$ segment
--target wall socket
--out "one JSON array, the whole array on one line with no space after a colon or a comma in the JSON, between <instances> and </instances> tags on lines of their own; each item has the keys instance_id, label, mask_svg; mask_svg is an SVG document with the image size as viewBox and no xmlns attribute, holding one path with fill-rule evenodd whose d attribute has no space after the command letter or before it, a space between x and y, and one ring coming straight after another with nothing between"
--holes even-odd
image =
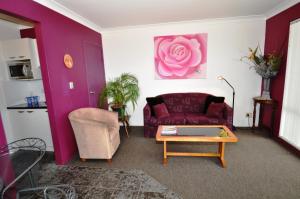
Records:
<instances>
[{"instance_id":1,"label":"wall socket","mask_svg":"<svg viewBox=\"0 0 300 199\"><path fill-rule=\"evenodd\" d=\"M246 117L249 118L253 117L253 114L251 112L247 112L249 113L246 113Z\"/></svg>"}]
</instances>

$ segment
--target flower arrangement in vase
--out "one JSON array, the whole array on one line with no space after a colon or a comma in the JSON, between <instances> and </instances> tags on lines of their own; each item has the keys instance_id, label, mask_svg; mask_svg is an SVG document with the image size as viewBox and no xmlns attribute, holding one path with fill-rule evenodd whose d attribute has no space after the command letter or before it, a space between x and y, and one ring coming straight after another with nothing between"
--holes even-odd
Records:
<instances>
[{"instance_id":1,"label":"flower arrangement in vase","mask_svg":"<svg viewBox=\"0 0 300 199\"><path fill-rule=\"evenodd\" d=\"M250 68L254 68L254 69L258 75L259 74L263 79L263 91L261 97L264 99L271 99L270 94L270 79L274 77L278 74L280 68L282 56L274 53L270 53L266 55L263 55L259 46L259 44L255 49L249 48L249 50L250 54L241 58L241 61L244 61L246 58L246 63L250 65Z\"/></svg>"}]
</instances>

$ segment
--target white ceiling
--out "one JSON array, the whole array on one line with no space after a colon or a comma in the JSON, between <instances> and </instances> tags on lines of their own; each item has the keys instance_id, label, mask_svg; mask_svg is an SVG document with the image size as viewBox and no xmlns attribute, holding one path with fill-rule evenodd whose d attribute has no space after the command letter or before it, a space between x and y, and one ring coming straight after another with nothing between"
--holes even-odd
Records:
<instances>
[{"instance_id":1,"label":"white ceiling","mask_svg":"<svg viewBox=\"0 0 300 199\"><path fill-rule=\"evenodd\" d=\"M162 23L183 21L209 19L216 18L238 17L256 15L265 15L272 10L281 5L291 1L292 0L49 0L61 5L72 11L96 25L103 28L108 28L124 26L130 26Z\"/></svg>"}]
</instances>

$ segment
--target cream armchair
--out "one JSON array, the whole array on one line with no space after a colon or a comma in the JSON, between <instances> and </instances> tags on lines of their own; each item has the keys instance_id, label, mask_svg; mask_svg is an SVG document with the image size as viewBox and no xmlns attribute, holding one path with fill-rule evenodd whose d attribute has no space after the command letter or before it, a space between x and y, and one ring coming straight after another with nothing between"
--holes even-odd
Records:
<instances>
[{"instance_id":1,"label":"cream armchair","mask_svg":"<svg viewBox=\"0 0 300 199\"><path fill-rule=\"evenodd\" d=\"M81 160L84 161L87 159L106 159L110 162L120 143L119 126L117 113L101 109L95 108L81 108L71 112L68 116L72 126L75 136L78 147Z\"/></svg>"}]
</instances>

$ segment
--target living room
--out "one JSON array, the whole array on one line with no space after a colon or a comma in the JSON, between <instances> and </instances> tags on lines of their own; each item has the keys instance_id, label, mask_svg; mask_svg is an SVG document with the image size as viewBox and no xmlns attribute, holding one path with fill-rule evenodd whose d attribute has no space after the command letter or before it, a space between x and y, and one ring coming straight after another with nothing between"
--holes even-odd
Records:
<instances>
[{"instance_id":1,"label":"living room","mask_svg":"<svg viewBox=\"0 0 300 199\"><path fill-rule=\"evenodd\" d=\"M68 184L74 187L79 198L295 198L299 198L299 148L280 137L281 119L284 98L285 70L288 53L289 32L290 22L297 20L300 6L299 1L287 1L271 0L264 2L257 1L241 3L233 0L218 6L213 10L213 5L207 1L203 2L181 2L177 1L160 3L146 2L120 2L116 3L55 0L57 1L35 1L31 2L4 1L0 3L0 11L29 20L39 22L36 26L38 44L52 136L56 163L58 168L54 165L52 155L46 156L43 170L51 179L43 177L39 183L60 184ZM172 93L201 93L224 97L227 105L233 108L233 133L238 139L236 143L227 143L225 149L227 167L223 168L217 158L195 157L169 157L167 165L163 166L163 144L152 138L144 137L144 108L147 103L146 98ZM120 127L120 143L109 164L104 160L91 160L79 157L76 140L68 116L70 112L79 108L95 106L91 105L89 95L98 95L106 83L125 73L133 74L138 80L139 96L134 109L130 103L126 104L130 127L127 137L124 127ZM155 41L170 37L195 37L199 35L206 39L206 50L201 59L205 60L203 76L195 78L167 78L160 76L155 56L157 52ZM276 101L276 111L273 116L271 106L253 108L254 97L261 96L263 89L263 78L241 57L249 57L249 48L254 50L258 45L262 54L274 53L282 57L279 71L271 80L270 91L272 100ZM81 43L99 43L101 60L96 92L89 90L89 81L95 77L83 67L87 61L86 51ZM216 150L216 145L204 143L186 145L170 143L167 148L175 151L212 152ZM63 63L64 54L72 55L74 67L69 69ZM81 175L77 180L75 176L56 176L57 173L70 170ZM259 125L259 121L268 128L252 130L252 123ZM0 131L0 145L6 144L5 137ZM135 184L136 179L149 182ZM256 109L257 115L253 119L253 109ZM75 88L71 90L70 81Z\"/></svg>"}]
</instances>

